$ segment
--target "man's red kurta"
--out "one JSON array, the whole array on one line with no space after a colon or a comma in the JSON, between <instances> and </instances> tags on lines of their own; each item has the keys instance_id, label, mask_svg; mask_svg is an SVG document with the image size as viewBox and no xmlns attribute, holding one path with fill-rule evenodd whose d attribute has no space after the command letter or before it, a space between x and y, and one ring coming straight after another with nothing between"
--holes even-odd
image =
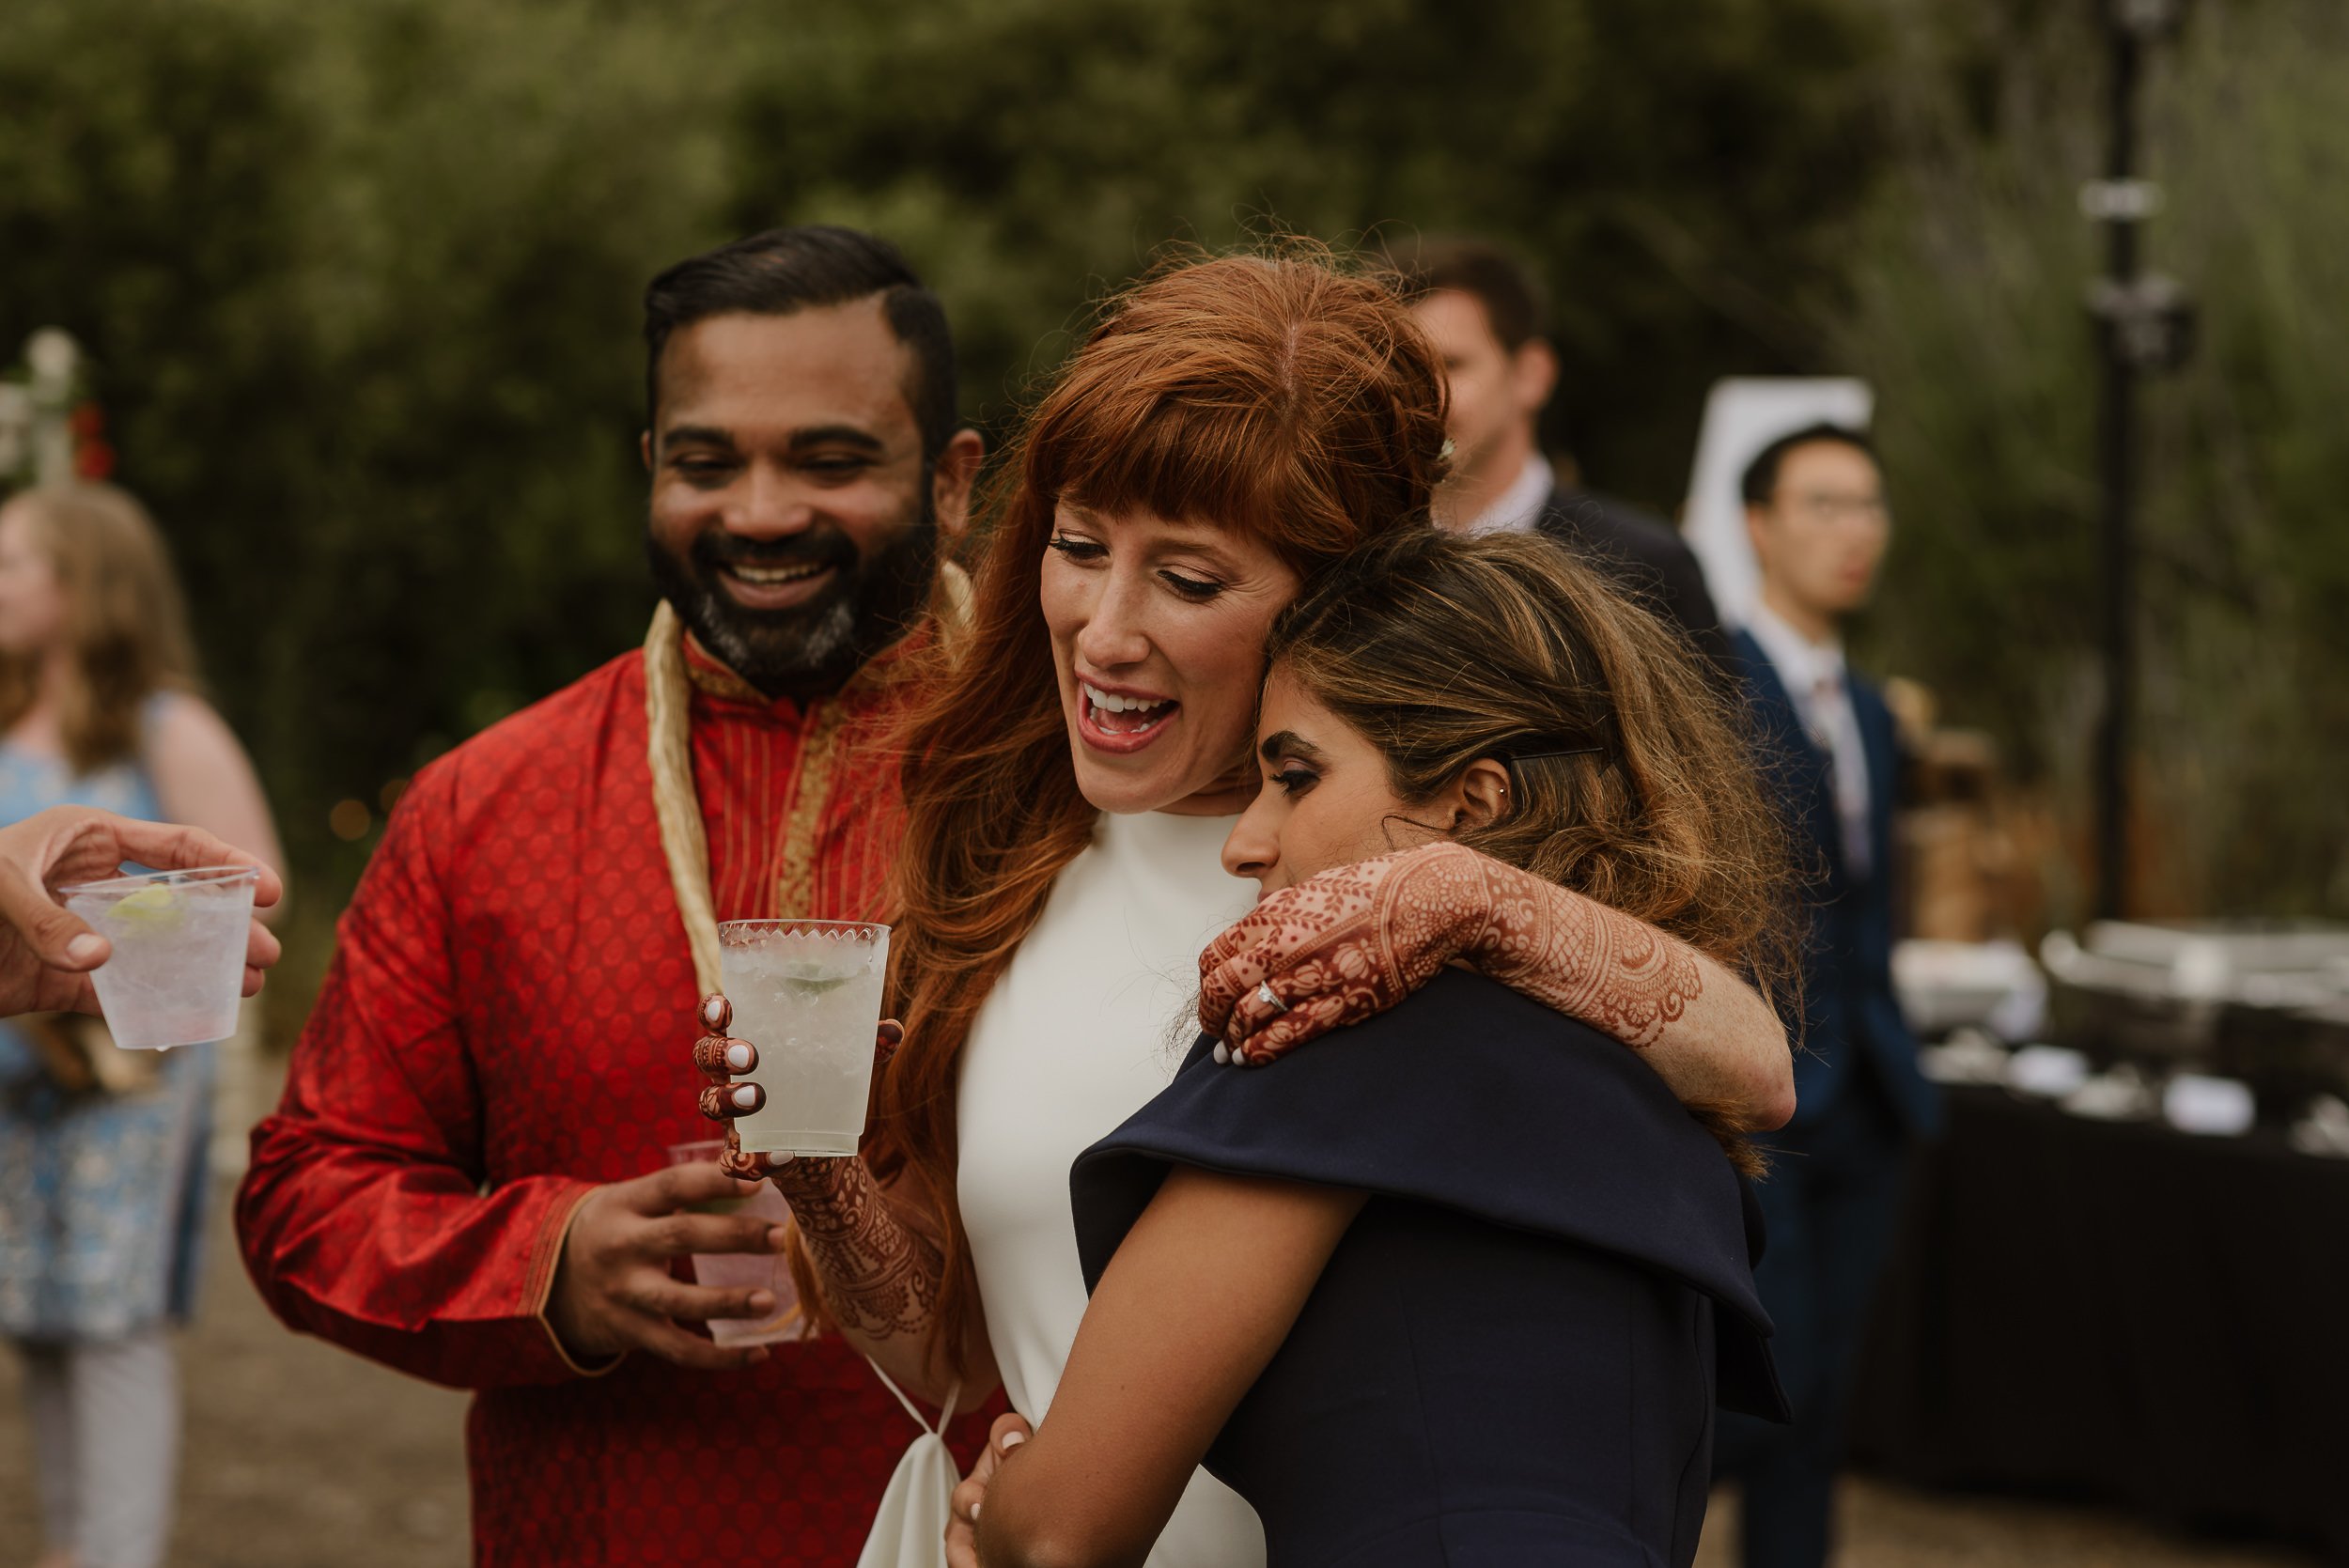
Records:
<instances>
[{"instance_id":1,"label":"man's red kurta","mask_svg":"<svg viewBox=\"0 0 2349 1568\"><path fill-rule=\"evenodd\" d=\"M237 1216L243 1254L260 1293L288 1324L421 1377L478 1391L467 1424L476 1561L490 1565L853 1564L886 1480L915 1429L862 1359L836 1338L778 1347L766 1364L723 1374L688 1371L639 1354L601 1376L583 1375L564 1355L542 1316L567 1222L590 1187L662 1168L667 1145L708 1137L688 1056L696 982L657 826L649 774L644 660L632 653L468 742L421 772L398 807L340 928L337 956L294 1057L281 1107L257 1128ZM885 654L837 698L807 707L766 701L690 649L693 760L718 917L880 918L883 872L903 820L884 738L909 692Z\"/></svg>"}]
</instances>

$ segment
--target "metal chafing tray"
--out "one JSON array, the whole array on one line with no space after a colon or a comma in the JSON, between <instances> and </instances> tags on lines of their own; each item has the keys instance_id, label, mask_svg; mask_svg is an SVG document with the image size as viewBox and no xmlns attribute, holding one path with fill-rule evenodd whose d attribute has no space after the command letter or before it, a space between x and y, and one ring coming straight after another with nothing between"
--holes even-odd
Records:
<instances>
[{"instance_id":1,"label":"metal chafing tray","mask_svg":"<svg viewBox=\"0 0 2349 1568\"><path fill-rule=\"evenodd\" d=\"M2103 922L2090 925L2078 940L2059 932L2043 944L2041 957L2051 977L2051 1008L2055 1038L2104 1063L2125 1061L2158 1069L2208 1071L2245 1081L2252 1087L2266 1118L2282 1118L2316 1093L2349 1094L2349 927L2301 923L2220 922L2169 924Z\"/></svg>"}]
</instances>

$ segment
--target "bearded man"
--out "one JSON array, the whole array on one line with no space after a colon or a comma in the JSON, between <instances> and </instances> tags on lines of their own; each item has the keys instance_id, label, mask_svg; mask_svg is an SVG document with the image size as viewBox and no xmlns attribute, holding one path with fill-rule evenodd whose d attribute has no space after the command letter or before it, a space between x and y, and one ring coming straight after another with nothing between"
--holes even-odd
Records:
<instances>
[{"instance_id":1,"label":"bearded man","mask_svg":"<svg viewBox=\"0 0 2349 1568\"><path fill-rule=\"evenodd\" d=\"M436 760L407 792L339 928L338 955L294 1056L282 1105L256 1129L237 1223L249 1272L283 1321L402 1371L476 1392L467 1426L476 1561L487 1564L851 1563L912 1424L854 1352L834 1337L748 1348L718 1345L687 1326L775 1312L773 1293L688 1284L671 1266L689 1253L779 1252L785 1230L741 1213L697 1212L742 1191L712 1165L665 1167L663 1147L704 1136L680 1080L672 1028L679 1000L715 989L716 921L780 916L882 920L884 872L901 818L887 736L911 691L907 657L933 635L942 542L963 528L982 442L957 423L951 341L940 304L884 241L813 225L765 233L677 264L646 291L648 555L663 601L646 644ZM716 1507L689 1501L688 1483L737 1466L754 1454L760 1482Z\"/></svg>"}]
</instances>

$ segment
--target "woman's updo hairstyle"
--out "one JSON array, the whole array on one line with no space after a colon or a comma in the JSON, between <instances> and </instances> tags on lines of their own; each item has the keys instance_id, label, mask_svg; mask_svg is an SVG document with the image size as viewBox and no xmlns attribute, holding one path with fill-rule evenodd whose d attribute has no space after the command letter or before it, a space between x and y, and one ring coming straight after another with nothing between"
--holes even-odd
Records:
<instances>
[{"instance_id":1,"label":"woman's updo hairstyle","mask_svg":"<svg viewBox=\"0 0 2349 1568\"><path fill-rule=\"evenodd\" d=\"M1430 800L1481 757L1503 761L1510 775L1509 808L1491 823L1457 834L1459 843L1657 925L1771 987L1791 980L1787 847L1780 817L1759 786L1744 721L1685 637L1547 539L1527 535L1465 538L1428 528L1381 541L1326 574L1276 621L1268 648L1271 668L1365 737L1385 756L1391 787L1408 806Z\"/></svg>"}]
</instances>

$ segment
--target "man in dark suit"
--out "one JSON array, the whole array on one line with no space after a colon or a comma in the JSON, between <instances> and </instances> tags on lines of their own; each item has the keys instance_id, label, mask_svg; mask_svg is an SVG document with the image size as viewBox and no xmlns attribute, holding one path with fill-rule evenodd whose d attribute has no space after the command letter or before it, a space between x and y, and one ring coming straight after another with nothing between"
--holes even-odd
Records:
<instances>
[{"instance_id":1,"label":"man in dark suit","mask_svg":"<svg viewBox=\"0 0 2349 1568\"><path fill-rule=\"evenodd\" d=\"M1414 315L1445 361L1451 396L1452 475L1436 499L1439 522L1463 532L1537 531L1556 539L1687 633L1718 668L1726 668L1730 649L1695 557L1674 529L1635 508L1561 478L1539 448L1536 423L1559 378L1558 357L1546 339L1543 300L1530 274L1497 246L1474 241L1430 242L1398 263L1412 289Z\"/></svg>"},{"instance_id":2,"label":"man in dark suit","mask_svg":"<svg viewBox=\"0 0 2349 1568\"><path fill-rule=\"evenodd\" d=\"M1747 468L1742 489L1762 584L1750 623L1734 636L1735 666L1756 722L1766 781L1783 804L1809 884L1810 929L1804 954L1804 1048L1796 1055L1797 1115L1773 1140L1773 1171L1759 1191L1768 1239L1756 1281L1777 1328L1772 1342L1795 1419L1789 1427L1724 1421L1719 1467L1744 1478L1743 1547L1747 1568L1820 1568L1828 1560L1843 1412L1870 1296L1890 1239L1908 1148L1937 1124L1938 1106L1892 989L1890 868L1897 762L1893 719L1875 688L1846 669L1837 626L1867 598L1890 533L1878 465L1864 435L1833 426L1814 426L1775 440Z\"/></svg>"}]
</instances>

